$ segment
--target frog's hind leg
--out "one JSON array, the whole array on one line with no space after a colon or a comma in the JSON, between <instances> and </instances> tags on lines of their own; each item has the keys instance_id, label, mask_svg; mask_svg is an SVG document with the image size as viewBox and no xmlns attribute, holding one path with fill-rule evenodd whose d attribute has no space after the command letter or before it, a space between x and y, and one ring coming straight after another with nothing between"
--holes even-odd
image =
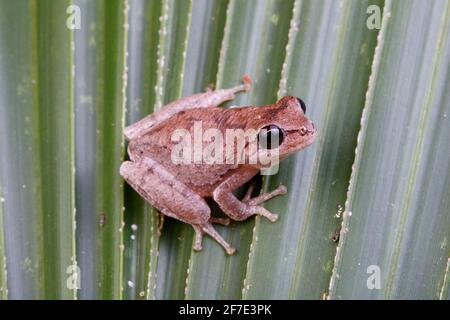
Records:
<instances>
[{"instance_id":1,"label":"frog's hind leg","mask_svg":"<svg viewBox=\"0 0 450 320\"><path fill-rule=\"evenodd\" d=\"M215 240L223 247L227 254L232 255L235 253L236 249L230 246L220 235L214 228L211 223L205 223L201 225L193 225L193 227L195 231L195 235L194 250L198 251L202 250L202 240L204 233L208 234L209 235Z\"/></svg>"},{"instance_id":2,"label":"frog's hind leg","mask_svg":"<svg viewBox=\"0 0 450 320\"><path fill-rule=\"evenodd\" d=\"M190 224L202 224L208 222L210 218L210 208L204 199L179 180L157 162L146 157L137 162L125 161L120 168L120 173L125 180L146 200L163 214Z\"/></svg>"},{"instance_id":3,"label":"frog's hind leg","mask_svg":"<svg viewBox=\"0 0 450 320\"><path fill-rule=\"evenodd\" d=\"M227 218L213 218L210 214L210 209L205 200L183 183L177 179L161 165L157 162L149 158L145 157L138 162L127 161L122 164L120 169L120 173L129 184L145 199L163 214L192 225L196 233L194 248L196 250L201 250L201 246L203 234L206 233L222 245L228 254L234 253L235 249L230 246L217 232L213 227L211 223L218 223L227 224Z\"/></svg>"},{"instance_id":4,"label":"frog's hind leg","mask_svg":"<svg viewBox=\"0 0 450 320\"><path fill-rule=\"evenodd\" d=\"M251 80L248 75L244 75L242 79L243 80L243 84L227 89L209 90L206 92L197 94L177 100L168 104L158 111L150 115L135 123L128 126L124 129L124 133L127 139L131 140L143 135L150 130L153 126L162 122L168 119L177 113L190 109L199 108L216 107L226 101L234 99L236 93L250 90L251 84Z\"/></svg>"}]
</instances>

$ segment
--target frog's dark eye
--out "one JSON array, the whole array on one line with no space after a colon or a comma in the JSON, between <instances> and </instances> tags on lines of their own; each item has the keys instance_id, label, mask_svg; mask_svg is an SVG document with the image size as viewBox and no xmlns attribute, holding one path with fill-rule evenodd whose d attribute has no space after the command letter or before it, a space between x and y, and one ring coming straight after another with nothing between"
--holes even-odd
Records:
<instances>
[{"instance_id":1,"label":"frog's dark eye","mask_svg":"<svg viewBox=\"0 0 450 320\"><path fill-rule=\"evenodd\" d=\"M261 147L265 149L274 149L281 145L284 139L284 135L282 130L277 126L273 124L272 124L262 128L258 134L258 141Z\"/></svg>"},{"instance_id":2,"label":"frog's dark eye","mask_svg":"<svg viewBox=\"0 0 450 320\"><path fill-rule=\"evenodd\" d=\"M301 99L297 97L297 99L304 113L305 115L306 113L306 106L305 104Z\"/></svg>"}]
</instances>

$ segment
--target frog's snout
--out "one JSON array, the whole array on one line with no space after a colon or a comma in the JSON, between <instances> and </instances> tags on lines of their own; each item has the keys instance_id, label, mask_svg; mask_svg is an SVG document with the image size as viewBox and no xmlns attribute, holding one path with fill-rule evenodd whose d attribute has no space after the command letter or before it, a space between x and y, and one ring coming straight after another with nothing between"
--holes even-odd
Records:
<instances>
[{"instance_id":1,"label":"frog's snout","mask_svg":"<svg viewBox=\"0 0 450 320\"><path fill-rule=\"evenodd\" d=\"M309 128L309 132L311 135L315 135L316 133L316 131L314 123L312 121L308 121L310 122L309 126L308 130Z\"/></svg>"},{"instance_id":2,"label":"frog's snout","mask_svg":"<svg viewBox=\"0 0 450 320\"><path fill-rule=\"evenodd\" d=\"M313 142L317 133L314 123L310 120L308 120L308 123L300 128L300 134L305 138L312 143Z\"/></svg>"},{"instance_id":3,"label":"frog's snout","mask_svg":"<svg viewBox=\"0 0 450 320\"><path fill-rule=\"evenodd\" d=\"M317 131L313 122L311 120L310 122L310 130L309 135L311 140L311 144L315 139L317 134Z\"/></svg>"}]
</instances>

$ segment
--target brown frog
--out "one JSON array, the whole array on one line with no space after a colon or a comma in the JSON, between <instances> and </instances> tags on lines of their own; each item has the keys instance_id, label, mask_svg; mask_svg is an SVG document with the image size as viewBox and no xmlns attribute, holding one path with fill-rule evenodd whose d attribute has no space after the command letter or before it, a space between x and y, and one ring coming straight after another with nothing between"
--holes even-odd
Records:
<instances>
[{"instance_id":1,"label":"brown frog","mask_svg":"<svg viewBox=\"0 0 450 320\"><path fill-rule=\"evenodd\" d=\"M211 90L177 100L165 106L160 110L125 128L124 133L129 141L128 152L131 161L126 161L121 165L120 173L129 184L145 199L163 214L192 225L195 231L194 250L201 250L203 233L207 233L224 247L228 254L233 254L236 250L228 244L213 227L213 223L228 225L230 219L212 217L206 199L211 197L232 220L242 221L258 213L273 222L279 217L261 206L263 202L277 195L285 194L288 190L282 185L272 191L252 198L252 184L241 201L232 192L253 178L260 170L274 165L287 156L310 145L316 137L316 131L312 122L305 116L306 106L298 97L287 96L270 105L223 108L217 107L225 101L232 100L237 92L250 90L251 82L249 76L244 76L242 85L227 89ZM194 140L200 128L200 139ZM180 153L189 156L180 158ZM233 140L226 139L233 135Z\"/></svg>"}]
</instances>

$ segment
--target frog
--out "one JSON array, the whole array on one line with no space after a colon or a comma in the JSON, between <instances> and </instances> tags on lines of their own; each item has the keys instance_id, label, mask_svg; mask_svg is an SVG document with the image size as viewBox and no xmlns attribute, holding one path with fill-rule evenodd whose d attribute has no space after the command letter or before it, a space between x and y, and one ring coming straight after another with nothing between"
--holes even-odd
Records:
<instances>
[{"instance_id":1,"label":"frog","mask_svg":"<svg viewBox=\"0 0 450 320\"><path fill-rule=\"evenodd\" d=\"M218 224L228 226L231 220L242 221L256 215L262 216L272 222L276 222L279 216L265 208L262 204L273 197L287 194L287 188L282 184L270 192L264 192L252 197L255 184L251 181L262 170L277 164L288 156L311 145L318 133L312 121L306 117L306 104L297 96L286 96L271 104L260 106L220 107L223 103L234 99L237 93L250 91L252 80L248 75L243 75L241 84L234 87L214 90L209 88L204 92L181 98L164 106L157 111L126 127L123 132L127 140L129 160L123 162L120 167L120 174L135 191L163 215L191 225L196 233L192 248L196 251L202 250L203 235L207 234L219 243L228 255L233 255L236 251L219 233L213 225ZM198 121L202 126L202 130L214 129L216 133L226 135L230 129L254 133L247 137L241 148L228 148L231 152L221 155L217 152L217 159L225 160L212 162L200 161L174 161L173 152L179 145L173 134L181 129L190 134ZM212 215L208 199L215 201L226 216L225 218ZM258 155L265 151L273 162L249 161L251 156ZM220 150L240 143L216 138ZM248 183L248 188L241 200L235 195L235 191ZM227 161L230 154L242 161ZM258 148L249 148L256 142ZM262 139L265 144L257 144Z\"/></svg>"}]
</instances>

